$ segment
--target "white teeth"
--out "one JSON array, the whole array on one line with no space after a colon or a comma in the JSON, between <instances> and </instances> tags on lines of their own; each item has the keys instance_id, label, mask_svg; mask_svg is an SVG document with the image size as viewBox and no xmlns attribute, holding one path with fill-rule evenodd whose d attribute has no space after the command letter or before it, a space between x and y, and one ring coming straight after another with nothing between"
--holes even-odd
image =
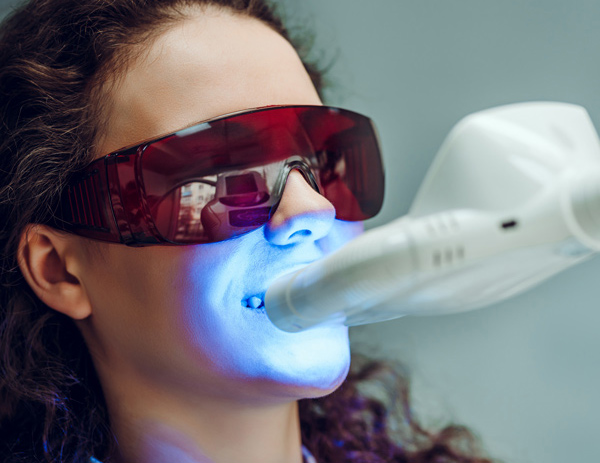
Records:
<instances>
[{"instance_id":1,"label":"white teeth","mask_svg":"<svg viewBox=\"0 0 600 463\"><path fill-rule=\"evenodd\" d=\"M253 296L248 299L248 306L254 309L260 308L259 307L262 305L262 301L259 297Z\"/></svg>"}]
</instances>

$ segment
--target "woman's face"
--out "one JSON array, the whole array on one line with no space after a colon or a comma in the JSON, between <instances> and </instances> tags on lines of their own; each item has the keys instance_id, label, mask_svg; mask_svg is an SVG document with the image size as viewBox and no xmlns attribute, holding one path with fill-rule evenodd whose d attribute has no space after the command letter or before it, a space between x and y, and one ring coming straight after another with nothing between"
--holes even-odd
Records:
<instances>
[{"instance_id":1,"label":"woman's face","mask_svg":"<svg viewBox=\"0 0 600 463\"><path fill-rule=\"evenodd\" d=\"M192 393L199 391L221 397L235 396L270 401L315 396L331 391L344 379L349 363L347 329L343 326L320 327L298 334L284 333L273 326L262 309L246 307L249 298L262 295L276 277L318 259L360 233L361 224L336 221L332 205L309 186L298 172L291 172L281 204L269 224L237 239L195 246L130 248L120 245L98 244L102 251L81 263L85 268L84 286L93 307L92 316L79 323L102 377L113 371ZM105 115L109 123L100 140L99 153L104 153L229 112L268 105L299 104L322 104L293 47L272 29L256 20L209 8L169 28L106 91Z\"/></svg>"}]
</instances>

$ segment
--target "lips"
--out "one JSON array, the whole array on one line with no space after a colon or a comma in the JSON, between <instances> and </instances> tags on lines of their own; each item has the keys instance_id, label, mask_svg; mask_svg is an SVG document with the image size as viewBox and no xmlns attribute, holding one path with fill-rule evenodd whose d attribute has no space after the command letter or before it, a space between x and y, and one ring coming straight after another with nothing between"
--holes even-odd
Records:
<instances>
[{"instance_id":1,"label":"lips","mask_svg":"<svg viewBox=\"0 0 600 463\"><path fill-rule=\"evenodd\" d=\"M264 296L260 295L262 296L255 295L255 296L248 297L248 298L242 301L242 303L245 307L257 310L260 309L264 309Z\"/></svg>"},{"instance_id":2,"label":"lips","mask_svg":"<svg viewBox=\"0 0 600 463\"><path fill-rule=\"evenodd\" d=\"M256 311L265 311L265 306L264 304L266 289L261 292L254 293L254 290L245 294L250 294L250 295L241 300L241 306ZM284 275L295 272L312 263L317 259L306 262L302 262L287 268L281 272L275 273L276 276L266 281L267 284L262 287L268 287L277 278Z\"/></svg>"}]
</instances>

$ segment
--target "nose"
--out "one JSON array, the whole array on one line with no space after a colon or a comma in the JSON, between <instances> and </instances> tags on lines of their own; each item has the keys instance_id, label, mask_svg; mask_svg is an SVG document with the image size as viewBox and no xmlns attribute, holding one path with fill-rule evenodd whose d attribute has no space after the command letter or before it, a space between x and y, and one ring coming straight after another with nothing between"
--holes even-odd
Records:
<instances>
[{"instance_id":1,"label":"nose","mask_svg":"<svg viewBox=\"0 0 600 463\"><path fill-rule=\"evenodd\" d=\"M327 235L333 225L335 218L335 208L328 200L313 189L298 170L292 170L288 176L283 194L276 210L265 227L264 231L266 239L273 244L281 246L308 241L315 241Z\"/></svg>"}]
</instances>

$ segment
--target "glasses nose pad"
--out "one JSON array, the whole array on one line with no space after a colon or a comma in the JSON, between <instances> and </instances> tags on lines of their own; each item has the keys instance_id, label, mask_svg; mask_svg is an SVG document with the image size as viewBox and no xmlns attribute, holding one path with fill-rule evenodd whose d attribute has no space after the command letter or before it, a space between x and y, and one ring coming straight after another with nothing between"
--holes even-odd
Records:
<instances>
[{"instance_id":1,"label":"glasses nose pad","mask_svg":"<svg viewBox=\"0 0 600 463\"><path fill-rule=\"evenodd\" d=\"M264 237L271 243L278 246L311 242L315 242L328 234L334 222L335 216L335 209L330 201L325 198L320 192L318 181L308 165L303 162L288 162L279 174L280 180L283 184L277 199L277 205L273 207L269 219L264 228ZM311 188L307 188L307 183Z\"/></svg>"},{"instance_id":2,"label":"glasses nose pad","mask_svg":"<svg viewBox=\"0 0 600 463\"><path fill-rule=\"evenodd\" d=\"M276 203L273 206L271 212L271 217L275 212L280 203L287 181L288 177L293 170L296 170L300 172L305 180L317 193L322 194L318 180L307 163L298 156L295 156L286 160L280 171L277 179L274 185L273 192L277 199Z\"/></svg>"}]
</instances>

